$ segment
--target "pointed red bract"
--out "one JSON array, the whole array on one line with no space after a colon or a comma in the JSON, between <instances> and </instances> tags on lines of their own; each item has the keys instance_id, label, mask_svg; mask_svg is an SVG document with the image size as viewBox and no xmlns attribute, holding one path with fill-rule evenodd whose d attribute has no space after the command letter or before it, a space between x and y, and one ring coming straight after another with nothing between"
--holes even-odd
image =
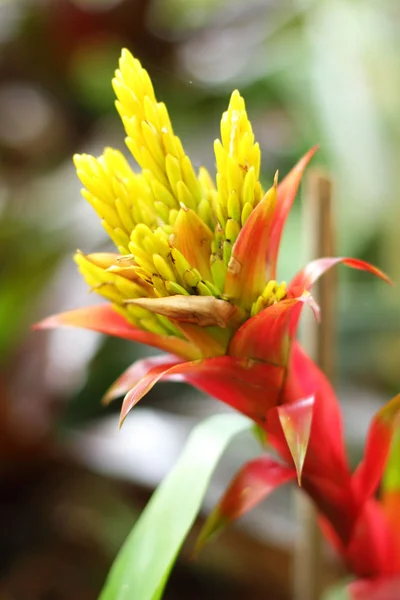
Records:
<instances>
[{"instance_id":1,"label":"pointed red bract","mask_svg":"<svg viewBox=\"0 0 400 600\"><path fill-rule=\"evenodd\" d=\"M198 361L160 364L150 369L141 379L127 394L124 400L121 415L121 422L125 419L131 408L160 380L177 380L186 382L226 403L240 412L249 417L259 424L264 425L267 412L271 407L276 405L282 388L284 377L284 369L275 366L242 359L237 359L227 356L223 356Z\"/></svg>"},{"instance_id":2,"label":"pointed red bract","mask_svg":"<svg viewBox=\"0 0 400 600\"><path fill-rule=\"evenodd\" d=\"M306 399L287 404L280 405L276 409L281 426L296 469L298 484L301 485L301 477L305 458L308 446L311 428L314 404L314 396Z\"/></svg>"},{"instance_id":3,"label":"pointed red bract","mask_svg":"<svg viewBox=\"0 0 400 600\"><path fill-rule=\"evenodd\" d=\"M170 365L174 363L178 364L184 361L172 355L164 354L163 355L147 357L134 362L111 386L103 397L102 404L107 404L119 397L123 396L138 383L140 379L144 376L153 368L167 364Z\"/></svg>"},{"instance_id":4,"label":"pointed red bract","mask_svg":"<svg viewBox=\"0 0 400 600\"><path fill-rule=\"evenodd\" d=\"M294 290L297 295L299 290L310 290L312 286L318 279L322 275L334 266L338 264L343 264L357 270L366 271L375 275L390 284L392 284L390 280L381 270L367 262L349 257L325 257L310 262L300 271L293 278L288 287L288 293L289 297Z\"/></svg>"},{"instance_id":5,"label":"pointed red bract","mask_svg":"<svg viewBox=\"0 0 400 600\"><path fill-rule=\"evenodd\" d=\"M373 420L369 430L364 457L353 476L353 488L358 498L362 501L374 494L380 482L389 453L391 443L396 428L399 424L400 414L400 393L378 411Z\"/></svg>"},{"instance_id":6,"label":"pointed red bract","mask_svg":"<svg viewBox=\"0 0 400 600\"><path fill-rule=\"evenodd\" d=\"M310 445L313 449L313 453L308 453L305 466L316 472L320 471L320 465L325 465L331 469L330 474L334 481L340 481L347 480L350 474L347 464L340 407L334 391L325 375L307 355L296 340L293 344L287 376L280 401L283 404L290 403L307 397L314 396L313 418L310 439Z\"/></svg>"},{"instance_id":7,"label":"pointed red bract","mask_svg":"<svg viewBox=\"0 0 400 600\"><path fill-rule=\"evenodd\" d=\"M196 268L204 279L212 281L212 276L210 266L211 243L214 238L213 234L209 228L192 209L181 208L176 219L173 230L173 246L181 252L192 268Z\"/></svg>"},{"instance_id":8,"label":"pointed red bract","mask_svg":"<svg viewBox=\"0 0 400 600\"><path fill-rule=\"evenodd\" d=\"M318 146L314 146L305 154L278 186L277 193L277 203L272 227L271 231L266 263L268 272L271 279L276 279L276 271L279 249L282 235L285 224L295 198L305 169L312 158L318 149Z\"/></svg>"},{"instance_id":9,"label":"pointed red bract","mask_svg":"<svg viewBox=\"0 0 400 600\"><path fill-rule=\"evenodd\" d=\"M208 518L199 536L196 546L197 551L215 534L230 523L248 512L263 500L279 486L292 480L297 476L294 469L283 464L268 454L248 462L241 468Z\"/></svg>"},{"instance_id":10,"label":"pointed red bract","mask_svg":"<svg viewBox=\"0 0 400 600\"><path fill-rule=\"evenodd\" d=\"M172 336L164 336L138 329L132 325L112 308L110 304L92 306L69 311L48 317L34 326L37 329L51 329L61 327L77 327L95 331L109 335L145 344L191 359L199 357L199 353L193 345L182 339Z\"/></svg>"},{"instance_id":11,"label":"pointed red bract","mask_svg":"<svg viewBox=\"0 0 400 600\"><path fill-rule=\"evenodd\" d=\"M232 340L229 349L229 354L233 356L246 357L278 365L287 365L290 349L290 344L295 335L301 311L304 304L312 301L311 296L307 293L299 298L287 299L272 305L245 322L239 329Z\"/></svg>"},{"instance_id":12,"label":"pointed red bract","mask_svg":"<svg viewBox=\"0 0 400 600\"><path fill-rule=\"evenodd\" d=\"M266 271L266 259L270 241L270 233L272 226L276 201L276 188L272 187L252 212L241 230L232 250L225 281L224 296L246 309L250 309L252 304L263 291L270 275Z\"/></svg>"}]
</instances>

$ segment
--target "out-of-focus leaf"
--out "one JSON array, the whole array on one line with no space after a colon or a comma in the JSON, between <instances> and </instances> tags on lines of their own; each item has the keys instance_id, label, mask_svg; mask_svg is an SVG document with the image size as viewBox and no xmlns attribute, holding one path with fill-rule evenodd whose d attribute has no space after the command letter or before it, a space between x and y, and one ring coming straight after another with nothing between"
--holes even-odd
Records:
<instances>
[{"instance_id":1,"label":"out-of-focus leaf","mask_svg":"<svg viewBox=\"0 0 400 600\"><path fill-rule=\"evenodd\" d=\"M198 425L191 435L177 464L155 492L132 531L115 561L99 600L160 600L174 562L183 542L199 511L212 474L227 445L234 436L243 431L251 429L252 423L241 415L216 415Z\"/></svg>"},{"instance_id":2,"label":"out-of-focus leaf","mask_svg":"<svg viewBox=\"0 0 400 600\"><path fill-rule=\"evenodd\" d=\"M27 328L35 305L35 300L49 279L63 253L64 248L62 235L47 232L9 218L3 218L0 227L0 320L1 324L0 343L0 359L6 358L20 338L24 328Z\"/></svg>"}]
</instances>

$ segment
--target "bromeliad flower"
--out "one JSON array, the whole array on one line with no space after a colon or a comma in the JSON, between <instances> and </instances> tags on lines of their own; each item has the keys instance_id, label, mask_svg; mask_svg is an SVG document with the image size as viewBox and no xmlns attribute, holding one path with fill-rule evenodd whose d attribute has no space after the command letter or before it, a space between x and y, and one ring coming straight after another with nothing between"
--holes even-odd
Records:
<instances>
[{"instance_id":1,"label":"bromeliad flower","mask_svg":"<svg viewBox=\"0 0 400 600\"><path fill-rule=\"evenodd\" d=\"M310 150L279 185L276 176L272 187L265 193L259 181L260 151L248 119L243 98L235 90L221 122L221 139L214 144L217 168L216 184L204 167L196 172L172 128L166 107L156 99L150 78L137 59L124 49L113 83L119 112L127 133L126 142L141 169L140 173L133 172L123 155L116 150L106 149L100 158L78 154L74 159L78 175L84 186L83 195L99 215L107 232L117 247L118 253L76 254L75 259L82 274L92 290L109 300L109 304L75 310L46 319L39 327L72 326L84 327L157 347L170 354L135 362L107 393L106 400L125 394L121 420L158 380L176 378L186 381L224 401L264 426L269 408L280 403L292 344L302 306L308 303L318 312L309 292L315 280L329 268L340 262L354 268L369 271L385 279L379 270L362 261L348 258L324 258L310 263L288 284L277 281L276 268L282 232L305 168L317 149Z\"/></svg>"}]
</instances>

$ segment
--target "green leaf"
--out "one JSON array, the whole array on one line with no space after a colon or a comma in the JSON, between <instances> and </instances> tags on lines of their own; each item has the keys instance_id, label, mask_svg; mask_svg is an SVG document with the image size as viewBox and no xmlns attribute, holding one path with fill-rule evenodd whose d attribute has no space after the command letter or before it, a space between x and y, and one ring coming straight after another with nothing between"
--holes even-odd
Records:
<instances>
[{"instance_id":1,"label":"green leaf","mask_svg":"<svg viewBox=\"0 0 400 600\"><path fill-rule=\"evenodd\" d=\"M251 429L253 423L243 416L235 414L215 415L195 427L189 438L178 462L154 493L115 560L99 600L160 600L168 577L178 553L199 511L212 474L220 458L231 439L240 432Z\"/></svg>"}]
</instances>

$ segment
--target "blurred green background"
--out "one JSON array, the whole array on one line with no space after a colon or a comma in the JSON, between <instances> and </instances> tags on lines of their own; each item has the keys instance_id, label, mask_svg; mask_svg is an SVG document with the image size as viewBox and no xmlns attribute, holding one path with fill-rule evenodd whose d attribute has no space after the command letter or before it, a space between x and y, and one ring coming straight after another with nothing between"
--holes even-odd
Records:
<instances>
[{"instance_id":1,"label":"blurred green background","mask_svg":"<svg viewBox=\"0 0 400 600\"><path fill-rule=\"evenodd\" d=\"M31 324L47 314L92 303L70 257L77 247L89 252L108 248L106 236L92 209L81 198L71 159L73 152L101 153L106 145L124 149L123 130L115 109L111 81L121 48L127 46L149 71L159 99L166 101L173 123L196 167L204 164L214 172L213 140L219 135L219 120L232 90L238 87L245 98L255 134L261 146L264 185L271 181L276 168L283 176L306 150L318 142L321 146L314 163L326 167L335 184L336 252L373 261L400 283L400 111L400 4L393 0L23 0L0 0L0 593L0 599L44 600L96 598L114 555L155 484L171 466L192 423L204 415L224 408L180 385L162 385L145 400L125 432L117 433L117 405L104 410L98 400L120 372L147 351L141 347L81 331L31 332ZM399 389L400 319L399 292L364 274L341 269L337 303L337 383L346 414L346 427L353 458L358 457L369 417L378 404ZM288 498L257 516L264 524L248 522L209 548L196 563L181 560L168 589L166 598L266 598L287 598L290 548L295 529ZM287 224L281 257L280 279L288 279L304 261L300 197ZM253 447L245 446L220 470L218 492Z\"/></svg>"}]
</instances>

